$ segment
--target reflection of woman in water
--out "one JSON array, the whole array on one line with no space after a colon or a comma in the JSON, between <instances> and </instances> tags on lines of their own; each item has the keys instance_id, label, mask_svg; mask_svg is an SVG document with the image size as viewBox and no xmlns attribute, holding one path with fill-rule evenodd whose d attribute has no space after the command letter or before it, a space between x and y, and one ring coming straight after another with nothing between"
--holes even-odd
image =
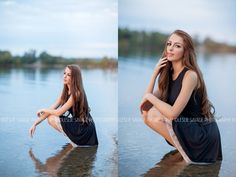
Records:
<instances>
[{"instance_id":1,"label":"reflection of woman in water","mask_svg":"<svg viewBox=\"0 0 236 177\"><path fill-rule=\"evenodd\" d=\"M45 175L45 173L50 176L56 177L57 176L92 176L92 171L94 162L96 158L97 147L81 148L75 148L73 149L71 145L67 144L65 147L56 154L54 156L47 158L47 160L43 163L36 157L31 148L29 151L30 158L31 158L35 165L36 171L41 175Z\"/></svg>"},{"instance_id":2,"label":"reflection of woman in water","mask_svg":"<svg viewBox=\"0 0 236 177\"><path fill-rule=\"evenodd\" d=\"M219 172L221 165L221 161L218 161L215 163L210 164L206 165L198 165L194 164L188 165L183 159L181 155L177 150L173 150L164 155L160 162L159 162L152 168L147 171L143 176L146 177L169 177L186 176L191 176L196 177L194 176L203 177L217 177L219 176Z\"/></svg>"},{"instance_id":3,"label":"reflection of woman in water","mask_svg":"<svg viewBox=\"0 0 236 177\"><path fill-rule=\"evenodd\" d=\"M195 52L191 37L186 32L179 30L177 30L171 34L166 43L162 57L156 65L149 84L144 95L140 107L144 121L147 125L166 139L169 144L175 147L179 151L186 162L189 163L199 162L211 163L222 159L220 134L212 110L214 108L208 99L206 88L201 72L197 64ZM157 91L153 92L156 79L159 76Z\"/></svg>"},{"instance_id":4,"label":"reflection of woman in water","mask_svg":"<svg viewBox=\"0 0 236 177\"><path fill-rule=\"evenodd\" d=\"M75 65L68 65L64 71L64 87L62 93L56 101L51 107L46 109L42 109L37 112L38 117L30 129L29 132L32 137L36 129L37 125L47 118L50 125L57 130L62 133L70 139L73 146L79 145L80 146L88 146L97 145L98 143L95 125L91 116L85 92L83 86L82 77L79 66Z\"/></svg>"}]
</instances>

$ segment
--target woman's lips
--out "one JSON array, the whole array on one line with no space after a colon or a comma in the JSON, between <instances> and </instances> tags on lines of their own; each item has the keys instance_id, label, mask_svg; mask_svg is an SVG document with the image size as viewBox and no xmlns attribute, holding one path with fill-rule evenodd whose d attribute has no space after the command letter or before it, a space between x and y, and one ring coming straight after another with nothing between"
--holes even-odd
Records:
<instances>
[{"instance_id":1,"label":"woman's lips","mask_svg":"<svg viewBox=\"0 0 236 177\"><path fill-rule=\"evenodd\" d=\"M167 56L170 57L171 57L175 54L168 53Z\"/></svg>"}]
</instances>

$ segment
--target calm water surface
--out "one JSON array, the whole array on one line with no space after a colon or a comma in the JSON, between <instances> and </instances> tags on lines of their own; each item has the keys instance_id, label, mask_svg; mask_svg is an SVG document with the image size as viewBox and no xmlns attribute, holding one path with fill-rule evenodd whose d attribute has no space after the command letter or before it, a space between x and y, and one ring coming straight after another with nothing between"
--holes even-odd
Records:
<instances>
[{"instance_id":1,"label":"calm water surface","mask_svg":"<svg viewBox=\"0 0 236 177\"><path fill-rule=\"evenodd\" d=\"M72 149L67 140L63 135L57 132L48 125L47 121L42 122L37 128L34 138L30 139L28 135L28 130L36 117L36 110L50 106L55 100L60 93L62 88L63 69L0 69L0 96L1 100L0 105L0 176L3 177L52 176L112 176L117 173L117 93L117 72L105 70L82 70L84 84L93 118L95 122L99 141L99 147L81 148Z\"/></svg>"},{"instance_id":2,"label":"calm water surface","mask_svg":"<svg viewBox=\"0 0 236 177\"><path fill-rule=\"evenodd\" d=\"M219 176L224 177L235 176L236 172L235 163L236 165L236 143L235 139L236 135L236 113L235 104L236 96L235 92L236 88L236 72L235 68L236 64L236 55L212 55L210 56L198 55L198 62L203 73L205 82L207 86L209 98L213 103L216 109L216 114L221 135L223 152L223 159L222 163L218 163L206 166L191 165L187 167L180 164L173 163L173 160L175 152L173 148L166 143L164 139L145 125L142 121L139 110L139 105L143 93L148 83L154 67L158 59L154 58L143 57L119 58L119 87L118 91L119 99L119 106L118 110L119 114L119 176L125 177L134 176L202 176L206 177Z\"/></svg>"}]
</instances>

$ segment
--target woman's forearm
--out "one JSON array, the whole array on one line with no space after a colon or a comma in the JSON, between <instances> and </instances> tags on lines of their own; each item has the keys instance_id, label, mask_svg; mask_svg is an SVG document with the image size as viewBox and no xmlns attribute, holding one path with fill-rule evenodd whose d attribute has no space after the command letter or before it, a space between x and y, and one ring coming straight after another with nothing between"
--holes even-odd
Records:
<instances>
[{"instance_id":1,"label":"woman's forearm","mask_svg":"<svg viewBox=\"0 0 236 177\"><path fill-rule=\"evenodd\" d=\"M45 113L43 114L36 119L34 123L36 125L40 124L40 123L46 119L49 115L48 113Z\"/></svg>"},{"instance_id":2,"label":"woman's forearm","mask_svg":"<svg viewBox=\"0 0 236 177\"><path fill-rule=\"evenodd\" d=\"M158 63L157 63L155 67L152 75L148 86L144 94L151 93L153 93L153 90L155 85L156 79L160 72L161 68L165 67L168 61L167 57L163 57L165 58L161 58ZM154 93L156 94L154 95L158 97L158 93Z\"/></svg>"},{"instance_id":3,"label":"woman's forearm","mask_svg":"<svg viewBox=\"0 0 236 177\"><path fill-rule=\"evenodd\" d=\"M173 106L170 105L165 102L162 101L156 97L152 94L147 94L146 97L146 99L152 103L155 108L159 110L160 113L170 120L174 120L178 115L178 113L174 110Z\"/></svg>"}]
</instances>

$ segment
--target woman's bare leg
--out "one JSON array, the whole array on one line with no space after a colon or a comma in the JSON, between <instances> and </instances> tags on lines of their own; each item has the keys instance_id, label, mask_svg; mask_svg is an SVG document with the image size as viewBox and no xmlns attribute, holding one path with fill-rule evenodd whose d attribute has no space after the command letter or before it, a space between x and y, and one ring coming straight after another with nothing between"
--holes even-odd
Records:
<instances>
[{"instance_id":1,"label":"woman's bare leg","mask_svg":"<svg viewBox=\"0 0 236 177\"><path fill-rule=\"evenodd\" d=\"M57 116L51 115L50 116L49 115L47 119L49 124L50 125L55 129L60 132L62 132L61 127L58 126L58 122L57 122L59 118Z\"/></svg>"},{"instance_id":2,"label":"woman's bare leg","mask_svg":"<svg viewBox=\"0 0 236 177\"><path fill-rule=\"evenodd\" d=\"M174 144L171 137L170 136L165 123L164 116L154 107L153 107L148 111L143 111L143 115L144 123L150 127L152 129L158 133L165 138L168 142L174 146Z\"/></svg>"},{"instance_id":3,"label":"woman's bare leg","mask_svg":"<svg viewBox=\"0 0 236 177\"><path fill-rule=\"evenodd\" d=\"M50 125L55 129L61 133L63 133L68 139L73 147L77 147L78 145L77 146L74 142L73 143L70 139L64 132L61 125L60 124L60 118L56 116L51 115L48 117L48 121L49 125Z\"/></svg>"}]
</instances>

